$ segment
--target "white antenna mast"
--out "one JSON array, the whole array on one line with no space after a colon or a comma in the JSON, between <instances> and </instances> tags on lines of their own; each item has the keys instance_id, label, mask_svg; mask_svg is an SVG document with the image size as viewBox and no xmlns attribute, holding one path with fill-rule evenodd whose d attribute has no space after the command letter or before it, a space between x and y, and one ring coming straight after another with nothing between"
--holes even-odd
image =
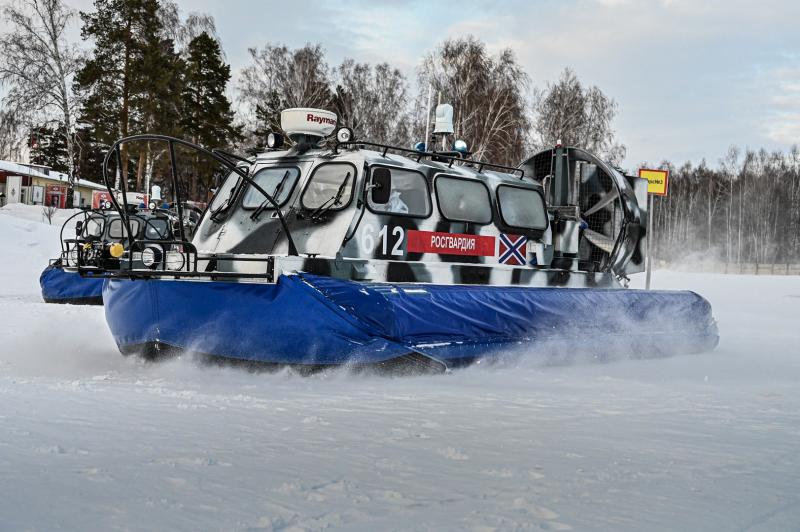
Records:
<instances>
[{"instance_id":1,"label":"white antenna mast","mask_svg":"<svg viewBox=\"0 0 800 532\"><path fill-rule=\"evenodd\" d=\"M426 127L424 140L425 144L425 151L430 151L428 145L430 137L430 116L432 93L432 84L429 83L428 92L426 114L425 119L425 123Z\"/></svg>"}]
</instances>

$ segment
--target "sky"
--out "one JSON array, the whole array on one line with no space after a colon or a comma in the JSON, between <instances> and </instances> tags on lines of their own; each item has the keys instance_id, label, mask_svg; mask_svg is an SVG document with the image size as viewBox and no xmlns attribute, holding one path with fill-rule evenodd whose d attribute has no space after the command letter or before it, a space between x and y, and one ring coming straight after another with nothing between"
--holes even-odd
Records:
<instances>
[{"instance_id":1,"label":"sky","mask_svg":"<svg viewBox=\"0 0 800 532\"><path fill-rule=\"evenodd\" d=\"M564 67L571 67L583 82L597 86L617 101L619 108L614 124L618 139L628 147L627 165L665 160L699 162L703 157L713 166L732 146L785 150L800 142L800 3L796 0L728 1L676 0L463 0L459 2L341 1L276 2L260 0L177 0L184 14L195 11L212 14L234 74L248 63L248 48L275 42L297 48L308 42L323 44L331 66L350 56L360 62L386 62L401 69L415 86L416 69L422 58L446 38L472 34L485 42L492 53L510 46L537 88L556 80ZM92 0L65 0L78 10L91 9Z\"/></svg>"}]
</instances>

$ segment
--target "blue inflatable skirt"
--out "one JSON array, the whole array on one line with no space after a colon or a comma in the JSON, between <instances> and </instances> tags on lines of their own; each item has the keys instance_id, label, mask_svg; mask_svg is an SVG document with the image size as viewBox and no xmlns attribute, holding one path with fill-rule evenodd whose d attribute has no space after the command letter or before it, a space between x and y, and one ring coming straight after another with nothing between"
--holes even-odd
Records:
<instances>
[{"instance_id":1,"label":"blue inflatable skirt","mask_svg":"<svg viewBox=\"0 0 800 532\"><path fill-rule=\"evenodd\" d=\"M40 284L44 301L48 303L60 303L94 305L103 305L102 292L104 278L81 277L77 272L68 272L56 264L47 267L40 276Z\"/></svg>"},{"instance_id":2,"label":"blue inflatable skirt","mask_svg":"<svg viewBox=\"0 0 800 532\"><path fill-rule=\"evenodd\" d=\"M234 359L296 365L324 365L381 363L409 355L422 356L452 366L511 352L618 354L640 357L711 350L718 344L718 333L709 302L693 292L615 289L549 288L411 284L362 283L305 274L281 276L276 284L179 280L109 279L103 290L106 319L122 353L152 354L163 349L175 349Z\"/></svg>"}]
</instances>

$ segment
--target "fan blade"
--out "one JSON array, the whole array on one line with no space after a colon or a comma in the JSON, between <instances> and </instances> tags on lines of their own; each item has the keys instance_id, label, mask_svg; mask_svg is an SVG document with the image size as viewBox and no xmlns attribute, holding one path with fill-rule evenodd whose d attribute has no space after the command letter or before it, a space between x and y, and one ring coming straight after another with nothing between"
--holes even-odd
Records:
<instances>
[{"instance_id":1,"label":"fan blade","mask_svg":"<svg viewBox=\"0 0 800 532\"><path fill-rule=\"evenodd\" d=\"M594 205L583 213L584 216L589 216L600 210L605 207L609 204L613 202L618 196L617 192L615 191L606 194Z\"/></svg>"},{"instance_id":2,"label":"fan blade","mask_svg":"<svg viewBox=\"0 0 800 532\"><path fill-rule=\"evenodd\" d=\"M615 241L612 239L598 232L588 229L584 229L583 233L587 240L603 251L610 255L613 251Z\"/></svg>"}]
</instances>

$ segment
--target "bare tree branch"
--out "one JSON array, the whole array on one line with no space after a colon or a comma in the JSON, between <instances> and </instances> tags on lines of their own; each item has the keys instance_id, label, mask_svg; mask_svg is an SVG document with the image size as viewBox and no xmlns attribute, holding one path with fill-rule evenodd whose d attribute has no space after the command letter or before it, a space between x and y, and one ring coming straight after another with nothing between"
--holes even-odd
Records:
<instances>
[{"instance_id":1,"label":"bare tree branch","mask_svg":"<svg viewBox=\"0 0 800 532\"><path fill-rule=\"evenodd\" d=\"M63 131L67 141L70 184L74 178L74 163L75 151L73 131L75 110L78 105L71 91L72 80L82 61L82 55L76 46L66 41L65 30L75 17L75 12L64 5L61 0L23 0L4 7L3 14L9 25L10 31L0 37L0 84L10 88L2 103L20 119L25 118L29 123L51 121L56 115L63 126Z\"/></svg>"}]
</instances>

